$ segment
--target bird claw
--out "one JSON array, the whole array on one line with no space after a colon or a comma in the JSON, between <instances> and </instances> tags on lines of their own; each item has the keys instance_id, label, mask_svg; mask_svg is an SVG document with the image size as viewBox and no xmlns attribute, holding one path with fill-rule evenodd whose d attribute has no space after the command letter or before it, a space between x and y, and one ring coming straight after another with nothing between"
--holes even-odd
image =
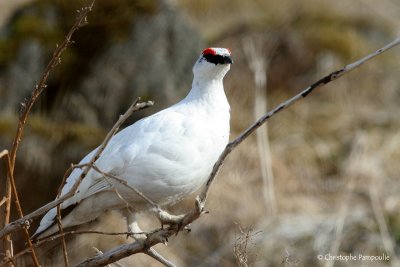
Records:
<instances>
[{"instance_id":1,"label":"bird claw","mask_svg":"<svg viewBox=\"0 0 400 267\"><path fill-rule=\"evenodd\" d=\"M134 238L133 236L135 234L132 232L127 232L126 235L126 239L127 239L131 238L129 237Z\"/></svg>"},{"instance_id":2,"label":"bird claw","mask_svg":"<svg viewBox=\"0 0 400 267\"><path fill-rule=\"evenodd\" d=\"M201 199L198 195L196 198L196 202L195 202L197 210L197 212L198 212L200 216L206 214L207 214L210 212L204 209L205 207L205 200Z\"/></svg>"},{"instance_id":3,"label":"bird claw","mask_svg":"<svg viewBox=\"0 0 400 267\"><path fill-rule=\"evenodd\" d=\"M183 219L185 216L184 214L178 215L174 215L169 213L165 211L160 208L158 208L155 212L156 215L161 224L161 229L162 227L164 230L164 225L169 225L169 227L177 230L178 233L183 228Z\"/></svg>"},{"instance_id":4,"label":"bird claw","mask_svg":"<svg viewBox=\"0 0 400 267\"><path fill-rule=\"evenodd\" d=\"M164 237L164 240L163 238L162 242L166 247L168 244L168 240L169 242L168 237Z\"/></svg>"},{"instance_id":5,"label":"bird claw","mask_svg":"<svg viewBox=\"0 0 400 267\"><path fill-rule=\"evenodd\" d=\"M147 239L147 234L142 232L141 233L137 233L130 231L126 234L126 238L129 239L127 238L132 238L136 241L141 242Z\"/></svg>"},{"instance_id":6,"label":"bird claw","mask_svg":"<svg viewBox=\"0 0 400 267\"><path fill-rule=\"evenodd\" d=\"M183 229L184 230L188 233L192 232L191 231L190 225L186 225Z\"/></svg>"},{"instance_id":7,"label":"bird claw","mask_svg":"<svg viewBox=\"0 0 400 267\"><path fill-rule=\"evenodd\" d=\"M153 210L156 216L160 222L161 224L161 228L164 229L164 225L168 225L170 230L171 229L172 229L176 231L176 235L182 230L184 230L188 232L191 232L190 225L184 225L184 219L186 215L185 214L175 215L171 214L164 210L159 207L158 207ZM204 214L208 214L210 212L205 210L204 209L205 205L205 201L197 197L196 200L196 211L200 216Z\"/></svg>"}]
</instances>

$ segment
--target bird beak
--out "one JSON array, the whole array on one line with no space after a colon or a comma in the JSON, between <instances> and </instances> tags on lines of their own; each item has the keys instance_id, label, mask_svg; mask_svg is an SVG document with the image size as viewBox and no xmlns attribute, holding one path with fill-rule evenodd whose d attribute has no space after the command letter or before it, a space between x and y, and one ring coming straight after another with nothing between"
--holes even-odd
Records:
<instances>
[{"instance_id":1,"label":"bird beak","mask_svg":"<svg viewBox=\"0 0 400 267\"><path fill-rule=\"evenodd\" d=\"M233 61L230 56L224 56L223 59L223 64L233 64Z\"/></svg>"}]
</instances>

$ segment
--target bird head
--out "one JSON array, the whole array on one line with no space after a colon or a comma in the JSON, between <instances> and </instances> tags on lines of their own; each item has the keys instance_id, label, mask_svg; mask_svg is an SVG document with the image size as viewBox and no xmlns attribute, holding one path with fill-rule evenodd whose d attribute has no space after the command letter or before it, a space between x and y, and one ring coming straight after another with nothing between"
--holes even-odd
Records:
<instances>
[{"instance_id":1,"label":"bird head","mask_svg":"<svg viewBox=\"0 0 400 267\"><path fill-rule=\"evenodd\" d=\"M207 78L210 79L214 79L218 78L222 79L229 70L230 66L233 62L231 58L231 50L227 48L208 48L203 51L193 67L194 76Z\"/></svg>"}]
</instances>

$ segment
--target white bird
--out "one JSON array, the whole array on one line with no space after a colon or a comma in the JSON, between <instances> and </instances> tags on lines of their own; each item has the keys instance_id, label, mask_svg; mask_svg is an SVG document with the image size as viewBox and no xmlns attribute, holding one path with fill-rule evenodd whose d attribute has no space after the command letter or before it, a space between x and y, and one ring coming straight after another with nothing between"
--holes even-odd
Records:
<instances>
[{"instance_id":1,"label":"white bird","mask_svg":"<svg viewBox=\"0 0 400 267\"><path fill-rule=\"evenodd\" d=\"M122 130L113 137L95 164L102 171L113 175L124 180L132 187L143 193L147 198L160 205L165 205L177 202L189 194L199 189L206 181L215 163L229 141L230 123L230 108L223 88L223 78L229 70L232 63L230 50L225 48L208 48L203 51L193 67L194 77L191 90L185 98L176 104L151 116L145 118ZM95 219L107 210L126 209L127 202L138 212L149 207L142 198L124 185L112 179L107 178L95 170L91 169L81 183L73 196L65 201L60 206L62 211L70 212L62 219L63 228L84 224ZM45 214L32 238L41 238L59 232L55 219L57 209L53 208ZM62 196L69 191L82 173L82 169L74 169L66 181L61 193ZM80 164L89 163L97 148L81 160ZM135 219L127 215L128 223L133 225Z\"/></svg>"}]
</instances>

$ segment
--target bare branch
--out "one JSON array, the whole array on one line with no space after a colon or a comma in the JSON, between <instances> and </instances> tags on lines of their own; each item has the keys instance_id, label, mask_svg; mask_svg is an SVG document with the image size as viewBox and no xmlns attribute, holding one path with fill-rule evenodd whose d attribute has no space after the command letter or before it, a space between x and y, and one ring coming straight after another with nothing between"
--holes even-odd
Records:
<instances>
[{"instance_id":1,"label":"bare branch","mask_svg":"<svg viewBox=\"0 0 400 267\"><path fill-rule=\"evenodd\" d=\"M154 249L152 248L151 248L144 253L146 254L163 264L164 266L171 267L177 267L176 265L167 259L165 258Z\"/></svg>"},{"instance_id":2,"label":"bare branch","mask_svg":"<svg viewBox=\"0 0 400 267\"><path fill-rule=\"evenodd\" d=\"M63 256L65 267L69 267L69 263L68 256L67 247L64 235L62 235L61 238L62 244ZM63 230L61 214L61 210L60 205L57 205L57 214L56 219L58 228L60 233L63 234Z\"/></svg>"},{"instance_id":3,"label":"bare branch","mask_svg":"<svg viewBox=\"0 0 400 267\"><path fill-rule=\"evenodd\" d=\"M7 197L3 197L0 201L0 207L7 201Z\"/></svg>"},{"instance_id":4,"label":"bare branch","mask_svg":"<svg viewBox=\"0 0 400 267\"><path fill-rule=\"evenodd\" d=\"M19 217L22 218L23 214L21 206L19 200L14 177L13 172L13 168L11 164L10 154L5 154L5 155L7 170L7 190L10 185L11 189L11 192L14 196L14 201ZM35 251L32 244L28 230L29 228L29 223L25 223L22 228L23 228L24 236L27 242L30 249L32 261L35 266L38 267L40 266L40 264ZM6 209L6 219L8 220L10 215L10 211L9 206L11 201L12 195L11 197L11 193L8 198L8 201ZM10 252L12 251L12 244L10 239L9 243L10 242L8 247ZM6 239L5 237L5 243L9 240L8 236ZM11 255L12 257L12 253L8 253Z\"/></svg>"},{"instance_id":5,"label":"bare branch","mask_svg":"<svg viewBox=\"0 0 400 267\"><path fill-rule=\"evenodd\" d=\"M68 254L67 249L67 245L65 240L65 236L63 234L64 232L62 224L61 209L60 204L58 204L56 208L57 210L57 217L56 215L57 224L59 231L61 235L62 248L63 252L63 256L65 267L68 267L69 265ZM59 198L61 194L62 190L67 178L72 170L72 163L71 165L64 174L62 181L58 189L57 198Z\"/></svg>"},{"instance_id":6,"label":"bare branch","mask_svg":"<svg viewBox=\"0 0 400 267\"><path fill-rule=\"evenodd\" d=\"M4 157L7 171L7 175L5 192L5 196L2 201L1 207L4 199L5 204L4 211L4 218L2 227L3 227L9 223L10 219L11 210L12 192L11 183L9 178L10 176L9 163L8 165L9 159L9 155L8 150L4 150L0 152L0 159ZM7 258L8 257L12 257L13 255L12 250L13 252L12 241L10 235L8 235L4 238L3 243L3 248L6 253Z\"/></svg>"},{"instance_id":7,"label":"bare branch","mask_svg":"<svg viewBox=\"0 0 400 267\"><path fill-rule=\"evenodd\" d=\"M0 152L0 159L3 157L8 154L8 150L4 149L4 150Z\"/></svg>"},{"instance_id":8,"label":"bare branch","mask_svg":"<svg viewBox=\"0 0 400 267\"><path fill-rule=\"evenodd\" d=\"M92 248L96 251L96 252L98 255L102 255L104 253L95 247ZM117 262L114 262L113 265L115 265L117 267L125 267L125 266ZM107 265L110 267L111 267L111 265Z\"/></svg>"}]
</instances>

